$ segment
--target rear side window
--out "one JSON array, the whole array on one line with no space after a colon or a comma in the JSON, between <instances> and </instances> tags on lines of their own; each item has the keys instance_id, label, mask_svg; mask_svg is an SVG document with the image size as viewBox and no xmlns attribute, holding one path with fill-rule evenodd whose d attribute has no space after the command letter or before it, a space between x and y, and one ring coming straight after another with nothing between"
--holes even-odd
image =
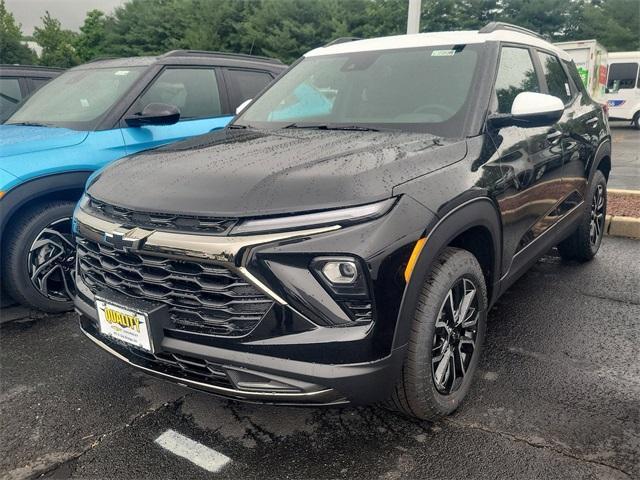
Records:
<instances>
[{"instance_id":1,"label":"rear side window","mask_svg":"<svg viewBox=\"0 0 640 480\"><path fill-rule=\"evenodd\" d=\"M634 88L638 74L638 63L629 62L631 63L614 63L609 65L609 73L607 85L607 88L614 90L627 88L626 89Z\"/></svg>"},{"instance_id":2,"label":"rear side window","mask_svg":"<svg viewBox=\"0 0 640 480\"><path fill-rule=\"evenodd\" d=\"M561 99L566 104L571 100L572 96L568 78L557 57L543 52L538 52L542 66L548 89L548 93Z\"/></svg>"},{"instance_id":3,"label":"rear side window","mask_svg":"<svg viewBox=\"0 0 640 480\"><path fill-rule=\"evenodd\" d=\"M258 71L229 69L227 72L230 86L234 89L234 105L231 105L234 109L243 102L254 97L261 91L272 81L272 77L268 73Z\"/></svg>"},{"instance_id":4,"label":"rear side window","mask_svg":"<svg viewBox=\"0 0 640 480\"><path fill-rule=\"evenodd\" d=\"M22 99L22 95L18 78L0 78L0 121L4 121L15 109L17 105Z\"/></svg>"},{"instance_id":5,"label":"rear side window","mask_svg":"<svg viewBox=\"0 0 640 480\"><path fill-rule=\"evenodd\" d=\"M531 57L528 49L513 47L503 47L501 52L500 61L495 87L498 103L498 113L510 113L513 101L518 94L524 92L540 92L539 84Z\"/></svg>"},{"instance_id":6,"label":"rear side window","mask_svg":"<svg viewBox=\"0 0 640 480\"><path fill-rule=\"evenodd\" d=\"M139 113L148 105L152 103L160 103L176 106L181 112L181 120L188 119L208 118L222 115L222 110L215 70L210 68L170 68L163 71L149 88L135 103L133 107L133 113Z\"/></svg>"}]
</instances>

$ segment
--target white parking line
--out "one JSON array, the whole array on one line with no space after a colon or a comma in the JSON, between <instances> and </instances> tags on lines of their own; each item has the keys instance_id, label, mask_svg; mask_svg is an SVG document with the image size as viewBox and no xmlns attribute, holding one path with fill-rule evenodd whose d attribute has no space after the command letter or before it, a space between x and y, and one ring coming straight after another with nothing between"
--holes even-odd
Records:
<instances>
[{"instance_id":1,"label":"white parking line","mask_svg":"<svg viewBox=\"0 0 640 480\"><path fill-rule=\"evenodd\" d=\"M228 463L232 460L230 458L185 436L173 430L169 429L157 438L155 442L165 449L177 455L186 459L204 469L210 472L217 472Z\"/></svg>"}]
</instances>

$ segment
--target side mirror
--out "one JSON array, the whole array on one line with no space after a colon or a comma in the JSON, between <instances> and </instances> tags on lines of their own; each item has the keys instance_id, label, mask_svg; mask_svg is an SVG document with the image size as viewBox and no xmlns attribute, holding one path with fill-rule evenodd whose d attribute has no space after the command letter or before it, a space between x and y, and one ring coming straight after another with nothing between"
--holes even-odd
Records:
<instances>
[{"instance_id":1,"label":"side mirror","mask_svg":"<svg viewBox=\"0 0 640 480\"><path fill-rule=\"evenodd\" d=\"M561 99L554 96L540 93L530 92L521 92L515 98L512 105L510 114L497 114L489 117L489 122L496 127L514 126L527 127L537 127L551 125L555 123L561 118L564 111L564 105Z\"/></svg>"},{"instance_id":2,"label":"side mirror","mask_svg":"<svg viewBox=\"0 0 640 480\"><path fill-rule=\"evenodd\" d=\"M237 115L241 113L248 105L254 99L248 99L243 102L236 108L235 113Z\"/></svg>"},{"instance_id":3,"label":"side mirror","mask_svg":"<svg viewBox=\"0 0 640 480\"><path fill-rule=\"evenodd\" d=\"M125 118L125 122L132 127L138 127L150 125L172 125L178 122L180 118L180 111L176 106L167 104L157 103L150 103L143 109L141 113Z\"/></svg>"}]
</instances>

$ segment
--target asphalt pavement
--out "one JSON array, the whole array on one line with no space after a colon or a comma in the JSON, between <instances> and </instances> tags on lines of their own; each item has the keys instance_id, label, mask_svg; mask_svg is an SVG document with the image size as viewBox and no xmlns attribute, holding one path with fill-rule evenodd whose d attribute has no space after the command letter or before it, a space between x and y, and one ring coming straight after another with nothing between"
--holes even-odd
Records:
<instances>
[{"instance_id":1,"label":"asphalt pavement","mask_svg":"<svg viewBox=\"0 0 640 480\"><path fill-rule=\"evenodd\" d=\"M611 122L612 146L612 172L607 187L615 189L640 190L640 131L633 129L628 122Z\"/></svg>"},{"instance_id":2,"label":"asphalt pavement","mask_svg":"<svg viewBox=\"0 0 640 480\"><path fill-rule=\"evenodd\" d=\"M0 478L177 478L254 479L319 478L370 479L425 478L640 479L640 242L607 236L596 259L588 264L565 263L552 255L543 258L505 294L490 313L486 344L478 375L465 404L453 415L435 423L414 421L379 407L299 408L252 405L223 400L146 376L97 348L79 332L75 313L46 316L5 309L0 314L15 316L0 326Z\"/></svg>"}]
</instances>

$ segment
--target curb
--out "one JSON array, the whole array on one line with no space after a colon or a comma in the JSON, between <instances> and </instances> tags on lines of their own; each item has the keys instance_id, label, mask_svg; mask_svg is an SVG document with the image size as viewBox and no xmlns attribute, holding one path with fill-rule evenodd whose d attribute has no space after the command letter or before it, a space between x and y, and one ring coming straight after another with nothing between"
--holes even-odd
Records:
<instances>
[{"instance_id":1,"label":"curb","mask_svg":"<svg viewBox=\"0 0 640 480\"><path fill-rule=\"evenodd\" d=\"M640 218L607 215L605 221L605 233L606 235L640 239Z\"/></svg>"},{"instance_id":2,"label":"curb","mask_svg":"<svg viewBox=\"0 0 640 480\"><path fill-rule=\"evenodd\" d=\"M608 194L620 194L625 195L640 196L640 190L617 189L612 189L608 188L607 191Z\"/></svg>"}]
</instances>

